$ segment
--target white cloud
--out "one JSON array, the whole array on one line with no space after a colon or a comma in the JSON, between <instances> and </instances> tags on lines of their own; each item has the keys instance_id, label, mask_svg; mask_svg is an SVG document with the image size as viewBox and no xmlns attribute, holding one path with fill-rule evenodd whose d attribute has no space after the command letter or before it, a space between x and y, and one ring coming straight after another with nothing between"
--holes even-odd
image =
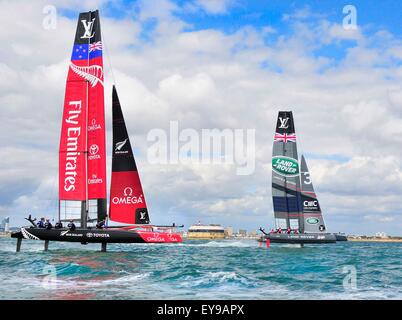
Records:
<instances>
[{"instance_id":1,"label":"white cloud","mask_svg":"<svg viewBox=\"0 0 402 320\"><path fill-rule=\"evenodd\" d=\"M375 222L393 222L395 219L395 217L385 216L371 215L367 215L369 216L364 216L364 218Z\"/></svg>"},{"instance_id":2,"label":"white cloud","mask_svg":"<svg viewBox=\"0 0 402 320\"><path fill-rule=\"evenodd\" d=\"M140 3L140 16L143 20L151 18L165 19L169 18L171 20L173 12L178 10L180 8L171 1L167 0L159 0L151 1L142 0Z\"/></svg>"}]
</instances>

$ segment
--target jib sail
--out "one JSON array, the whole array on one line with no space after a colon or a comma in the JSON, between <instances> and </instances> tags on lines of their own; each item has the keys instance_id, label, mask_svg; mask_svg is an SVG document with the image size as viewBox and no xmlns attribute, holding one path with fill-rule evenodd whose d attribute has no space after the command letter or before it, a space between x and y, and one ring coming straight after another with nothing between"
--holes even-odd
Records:
<instances>
[{"instance_id":1,"label":"jib sail","mask_svg":"<svg viewBox=\"0 0 402 320\"><path fill-rule=\"evenodd\" d=\"M135 161L125 123L116 89L113 85L113 95L112 99L113 111L113 138L112 171L109 214L110 219L117 222L132 224L149 224L149 217L145 199Z\"/></svg>"},{"instance_id":2,"label":"jib sail","mask_svg":"<svg viewBox=\"0 0 402 320\"><path fill-rule=\"evenodd\" d=\"M317 197L315 193L313 185L307 165L306 160L302 154L301 161L301 198L303 207L304 229L306 233L316 233L325 232L326 229L321 210Z\"/></svg>"}]
</instances>

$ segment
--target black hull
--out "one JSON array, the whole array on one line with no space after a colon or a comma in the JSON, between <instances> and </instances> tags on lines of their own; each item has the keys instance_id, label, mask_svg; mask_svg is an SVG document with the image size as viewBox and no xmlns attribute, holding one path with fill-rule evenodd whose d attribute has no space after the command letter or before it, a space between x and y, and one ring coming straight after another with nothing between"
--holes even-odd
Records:
<instances>
[{"instance_id":1,"label":"black hull","mask_svg":"<svg viewBox=\"0 0 402 320\"><path fill-rule=\"evenodd\" d=\"M348 241L347 238L347 236L346 235L338 234L334 234L336 238L336 241Z\"/></svg>"},{"instance_id":2,"label":"black hull","mask_svg":"<svg viewBox=\"0 0 402 320\"><path fill-rule=\"evenodd\" d=\"M74 242L85 243L146 243L139 233L133 231L109 229L82 229L78 228L74 231L65 228L59 229L53 229L49 230L36 228L21 228L21 230L10 234L12 238L53 241Z\"/></svg>"},{"instance_id":3,"label":"black hull","mask_svg":"<svg viewBox=\"0 0 402 320\"><path fill-rule=\"evenodd\" d=\"M316 234L310 233L312 234L271 234L265 235L259 239L260 242L264 242L269 239L271 243L299 244L317 244L336 243L336 238L334 234Z\"/></svg>"}]
</instances>

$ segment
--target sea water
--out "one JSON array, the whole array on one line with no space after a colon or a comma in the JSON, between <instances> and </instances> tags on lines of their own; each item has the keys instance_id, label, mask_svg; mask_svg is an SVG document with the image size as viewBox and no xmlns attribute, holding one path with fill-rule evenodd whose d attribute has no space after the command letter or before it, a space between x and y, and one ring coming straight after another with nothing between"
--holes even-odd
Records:
<instances>
[{"instance_id":1,"label":"sea water","mask_svg":"<svg viewBox=\"0 0 402 320\"><path fill-rule=\"evenodd\" d=\"M180 244L109 244L107 253L100 252L100 244L83 245L71 243L50 242L49 251L43 252L43 241L23 240L21 252L15 253L16 239L0 238L0 299L402 299L402 243L341 242L327 245L307 245L303 248L292 245L272 245L269 249L254 240L186 241Z\"/></svg>"}]
</instances>

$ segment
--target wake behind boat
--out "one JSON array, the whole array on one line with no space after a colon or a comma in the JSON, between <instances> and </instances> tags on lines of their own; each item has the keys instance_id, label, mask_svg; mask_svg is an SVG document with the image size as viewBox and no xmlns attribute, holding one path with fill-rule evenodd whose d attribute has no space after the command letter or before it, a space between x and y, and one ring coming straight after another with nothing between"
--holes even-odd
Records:
<instances>
[{"instance_id":1,"label":"wake behind boat","mask_svg":"<svg viewBox=\"0 0 402 320\"><path fill-rule=\"evenodd\" d=\"M23 227L17 232L12 233L12 237L18 239L17 252L21 247L21 239L44 240L46 251L49 241L59 241L87 243L102 243L102 250L106 251L106 243L173 243L182 242L181 235L172 231L179 226L159 226L151 225L145 198L117 92L114 85L112 100L113 136L112 173L110 190L109 217L106 213L106 169L105 136L106 132L104 102L104 76L99 15L98 11L80 13L67 80L59 152L59 222L57 228L44 228L36 226L30 216L27 220L32 223L32 227ZM109 220L125 225L105 228L105 222ZM70 228L62 228L62 222L70 222ZM76 228L74 222L78 222L80 226ZM96 226L87 225L96 222Z\"/></svg>"},{"instance_id":2,"label":"wake behind boat","mask_svg":"<svg viewBox=\"0 0 402 320\"><path fill-rule=\"evenodd\" d=\"M292 111L279 111L273 145L272 166L272 189L273 205L276 228L268 232L261 228L260 231L264 234L258 241L268 241L274 243L306 244L309 243L334 243L337 241L346 241L346 237L342 235L336 235L327 232L326 227L318 200L313 187L312 181L305 158L302 154L300 165L299 164L296 141L296 135Z\"/></svg>"}]
</instances>

